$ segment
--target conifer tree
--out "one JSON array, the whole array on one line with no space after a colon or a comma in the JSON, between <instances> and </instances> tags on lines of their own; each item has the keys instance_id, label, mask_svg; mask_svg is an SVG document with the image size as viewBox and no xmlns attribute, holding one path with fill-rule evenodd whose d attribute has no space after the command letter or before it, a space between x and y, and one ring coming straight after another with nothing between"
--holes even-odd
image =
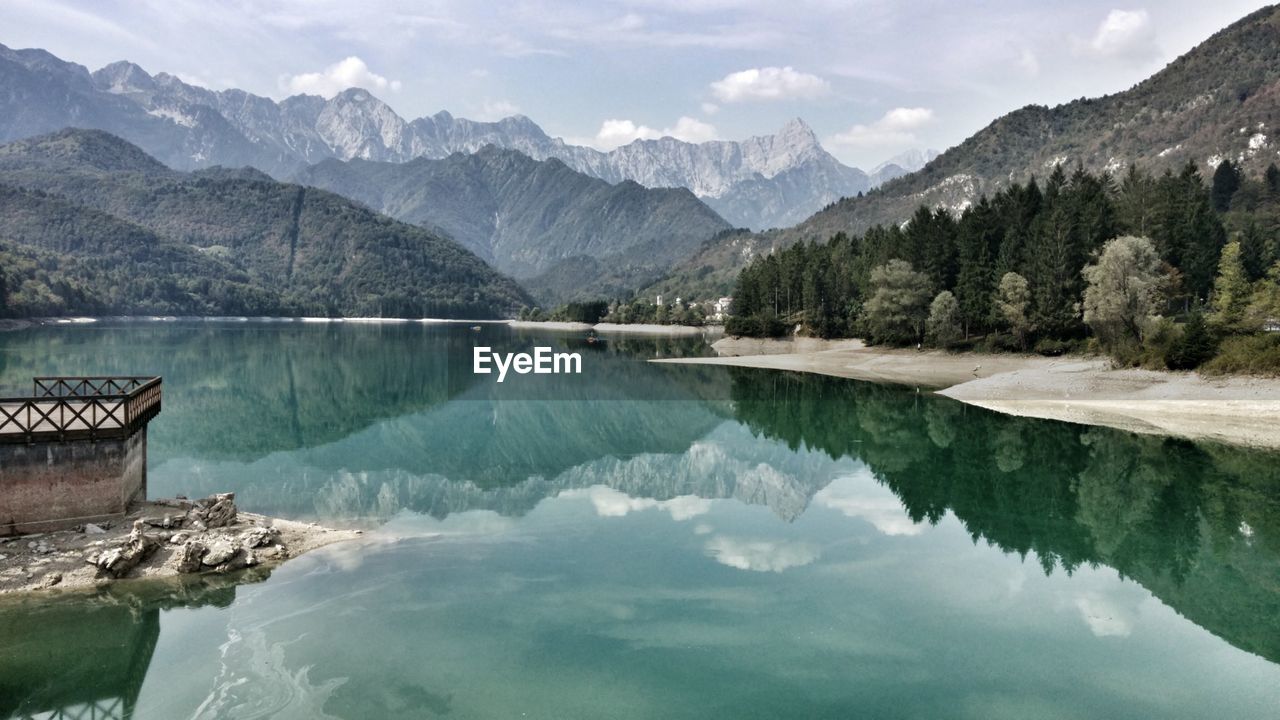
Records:
<instances>
[{"instance_id":1,"label":"conifer tree","mask_svg":"<svg viewBox=\"0 0 1280 720\"><path fill-rule=\"evenodd\" d=\"M1225 212L1230 209L1232 198L1241 187L1241 174L1229 159L1224 159L1217 167L1213 177L1211 195L1214 208L1220 212Z\"/></svg>"},{"instance_id":2,"label":"conifer tree","mask_svg":"<svg viewBox=\"0 0 1280 720\"><path fill-rule=\"evenodd\" d=\"M995 271L994 262L1002 235L996 221L997 217L989 200L983 196L978 203L967 210L960 222L958 232L958 269L955 292L959 304L966 337L984 329L990 318L991 295L995 285Z\"/></svg>"},{"instance_id":3,"label":"conifer tree","mask_svg":"<svg viewBox=\"0 0 1280 720\"><path fill-rule=\"evenodd\" d=\"M1251 288L1241 261L1241 247L1239 242L1230 242L1222 248L1218 274L1214 284L1213 303L1214 312L1211 320L1215 326L1226 332L1240 332L1244 330L1245 312L1251 300Z\"/></svg>"},{"instance_id":4,"label":"conifer tree","mask_svg":"<svg viewBox=\"0 0 1280 720\"><path fill-rule=\"evenodd\" d=\"M1245 227L1239 234L1240 251L1241 261L1246 278L1251 282L1257 281L1265 276L1267 269L1266 255L1267 253L1266 240L1255 218L1251 217L1246 221Z\"/></svg>"}]
</instances>

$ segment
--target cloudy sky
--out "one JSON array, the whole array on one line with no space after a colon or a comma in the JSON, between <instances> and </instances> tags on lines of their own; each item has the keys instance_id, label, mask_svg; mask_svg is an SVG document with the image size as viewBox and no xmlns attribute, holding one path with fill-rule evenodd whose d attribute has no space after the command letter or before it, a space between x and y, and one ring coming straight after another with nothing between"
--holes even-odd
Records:
<instances>
[{"instance_id":1,"label":"cloudy sky","mask_svg":"<svg viewBox=\"0 0 1280 720\"><path fill-rule=\"evenodd\" d=\"M122 58L215 89L234 87L277 98L300 92L330 95L352 84L371 90L407 118L448 110L458 116L489 120L515 113L527 114L553 135L607 149L639 137L673 135L690 141L768 134L794 116L805 118L834 155L866 169L907 148L952 146L999 115L1029 103L1053 104L1125 89L1220 29L1266 3L1255 0L1162 0L1129 5L1110 0L1047 2L1040 0L793 0L766 2L751 0L539 0L497 3L463 0L224 1L202 0L5 0L0 5L0 42L11 47L40 47L93 69Z\"/></svg>"}]
</instances>

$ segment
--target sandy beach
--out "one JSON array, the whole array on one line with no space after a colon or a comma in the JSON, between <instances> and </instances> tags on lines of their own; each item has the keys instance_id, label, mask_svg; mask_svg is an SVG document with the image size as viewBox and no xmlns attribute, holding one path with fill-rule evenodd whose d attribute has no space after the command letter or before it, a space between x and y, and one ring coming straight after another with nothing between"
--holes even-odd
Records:
<instances>
[{"instance_id":1,"label":"sandy beach","mask_svg":"<svg viewBox=\"0 0 1280 720\"><path fill-rule=\"evenodd\" d=\"M1106 358L1082 357L1047 358L1042 356L968 353L954 354L931 350L868 348L861 341L771 340L726 337L713 345L720 357L654 360L660 362L727 365L816 373L867 381L900 384L938 391L942 396L1007 414L1113 427L1130 431L1211 440L1246 446L1280 449L1280 379L1247 377L1204 377L1197 374L1111 368Z\"/></svg>"}]
</instances>

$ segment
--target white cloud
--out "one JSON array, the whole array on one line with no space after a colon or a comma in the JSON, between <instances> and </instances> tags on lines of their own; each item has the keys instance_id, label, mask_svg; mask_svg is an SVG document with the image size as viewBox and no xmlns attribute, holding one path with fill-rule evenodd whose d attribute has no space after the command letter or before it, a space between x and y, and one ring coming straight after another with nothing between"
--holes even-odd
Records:
<instances>
[{"instance_id":1,"label":"white cloud","mask_svg":"<svg viewBox=\"0 0 1280 720\"><path fill-rule=\"evenodd\" d=\"M888 490L873 484L869 477L859 478L837 478L813 497L816 504L838 511L848 517L864 519L883 534L893 536L912 536L921 534L926 526L913 522L907 514L899 500Z\"/></svg>"},{"instance_id":2,"label":"white cloud","mask_svg":"<svg viewBox=\"0 0 1280 720\"><path fill-rule=\"evenodd\" d=\"M622 517L634 512L656 508L668 512L675 521L683 521L709 513L712 501L691 495L675 497L669 500L661 501L649 498L635 498L615 489L604 486L594 486L584 490L571 490L561 494L561 498L585 497L590 501L599 517Z\"/></svg>"},{"instance_id":3,"label":"white cloud","mask_svg":"<svg viewBox=\"0 0 1280 720\"><path fill-rule=\"evenodd\" d=\"M873 123L855 125L845 132L837 134L828 140L833 145L849 147L873 147L909 145L916 142L916 131L930 124L934 119L933 109L918 107L912 108L900 107L889 111L881 118Z\"/></svg>"},{"instance_id":4,"label":"white cloud","mask_svg":"<svg viewBox=\"0 0 1280 720\"><path fill-rule=\"evenodd\" d=\"M476 113L476 119L483 121L494 121L517 114L520 110L519 106L506 100L493 100L485 99Z\"/></svg>"},{"instance_id":5,"label":"white cloud","mask_svg":"<svg viewBox=\"0 0 1280 720\"><path fill-rule=\"evenodd\" d=\"M590 145L602 150L610 150L640 139L656 139L664 137L671 137L687 142L698 143L718 139L718 132L713 125L686 116L678 119L673 127L656 129L625 119L608 119L603 122L595 137L580 143Z\"/></svg>"},{"instance_id":6,"label":"white cloud","mask_svg":"<svg viewBox=\"0 0 1280 720\"><path fill-rule=\"evenodd\" d=\"M713 95L719 100L725 103L767 100L809 99L827 94L830 90L829 82L815 75L797 71L788 66L783 68L775 67L753 68L729 74L721 80L711 83L710 88Z\"/></svg>"},{"instance_id":7,"label":"white cloud","mask_svg":"<svg viewBox=\"0 0 1280 720\"><path fill-rule=\"evenodd\" d=\"M722 536L716 536L707 541L706 550L717 562L733 568L758 572L781 572L790 568L807 565L815 561L820 555L820 550L815 546L807 543L791 541L754 540Z\"/></svg>"},{"instance_id":8,"label":"white cloud","mask_svg":"<svg viewBox=\"0 0 1280 720\"><path fill-rule=\"evenodd\" d=\"M719 106L714 103L706 102L701 104L701 109L704 115L713 115L719 111Z\"/></svg>"},{"instance_id":9,"label":"white cloud","mask_svg":"<svg viewBox=\"0 0 1280 720\"><path fill-rule=\"evenodd\" d=\"M1092 38L1083 49L1089 53L1103 57L1115 57L1144 59L1159 53L1155 43L1155 33L1149 13L1144 9L1132 11L1113 9L1102 22Z\"/></svg>"},{"instance_id":10,"label":"white cloud","mask_svg":"<svg viewBox=\"0 0 1280 720\"><path fill-rule=\"evenodd\" d=\"M286 77L282 83L289 92L319 95L329 98L349 88L358 87L374 92L390 90L397 93L401 88L401 81L392 80L372 72L363 60L355 56L351 56L326 68L322 72L308 73Z\"/></svg>"}]
</instances>

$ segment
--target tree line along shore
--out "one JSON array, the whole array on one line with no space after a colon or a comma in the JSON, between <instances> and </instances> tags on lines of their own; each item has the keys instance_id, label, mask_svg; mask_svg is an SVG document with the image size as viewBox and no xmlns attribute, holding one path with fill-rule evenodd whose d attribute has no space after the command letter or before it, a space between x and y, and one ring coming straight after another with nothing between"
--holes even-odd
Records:
<instances>
[{"instance_id":1,"label":"tree line along shore","mask_svg":"<svg viewBox=\"0 0 1280 720\"><path fill-rule=\"evenodd\" d=\"M1082 351L1102 351L1122 366L1270 374L1280 371L1280 260L1280 170L1271 164L1262 178L1245 178L1233 163L1224 159L1207 185L1194 165L1156 177L1132 166L1120 180L1078 168L1069 175L1058 165L1044 182L1015 183L990 198L984 197L959 213L922 207L903 226L875 226L861 236L838 234L824 243L804 242L756 259L739 275L726 331L733 336L780 337L793 331L822 338L862 337L875 344L960 350L1033 352L1053 356Z\"/></svg>"},{"instance_id":2,"label":"tree line along shore","mask_svg":"<svg viewBox=\"0 0 1280 720\"><path fill-rule=\"evenodd\" d=\"M1018 183L958 210L921 207L902 225L875 226L859 237L839 232L825 242L805 241L754 259L738 276L724 330L730 335L748 337L862 338L872 345L931 347L959 352L1108 353L1119 366L1229 373L1275 374L1280 371L1280 172L1273 163L1260 178L1247 178L1231 160L1221 160L1208 184L1191 161L1179 172L1154 176L1132 165L1121 178L1056 166L1044 182ZM634 299L572 302L550 311L527 307L520 316L525 320L700 325L708 322L706 303Z\"/></svg>"}]
</instances>

